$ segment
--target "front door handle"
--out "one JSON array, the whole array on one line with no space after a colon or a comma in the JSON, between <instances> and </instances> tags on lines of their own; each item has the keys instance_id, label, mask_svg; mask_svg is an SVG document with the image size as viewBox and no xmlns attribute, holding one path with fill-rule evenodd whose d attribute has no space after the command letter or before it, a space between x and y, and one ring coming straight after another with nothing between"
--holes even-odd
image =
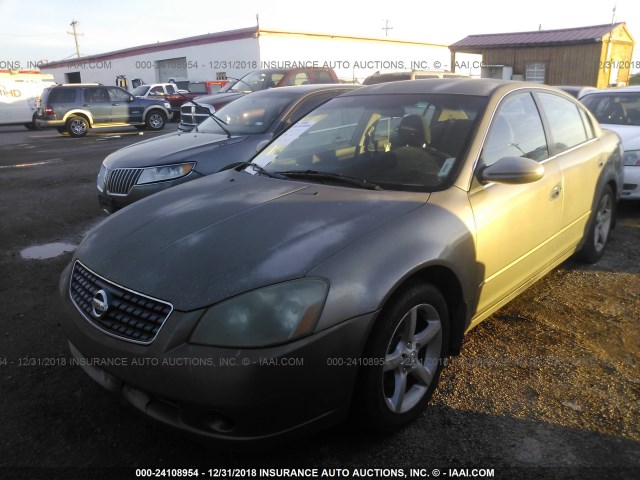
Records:
<instances>
[{"instance_id":1,"label":"front door handle","mask_svg":"<svg viewBox=\"0 0 640 480\"><path fill-rule=\"evenodd\" d=\"M555 200L560 197L560 195L562 191L562 185L559 183L554 186L551 191L550 196L550 200Z\"/></svg>"}]
</instances>

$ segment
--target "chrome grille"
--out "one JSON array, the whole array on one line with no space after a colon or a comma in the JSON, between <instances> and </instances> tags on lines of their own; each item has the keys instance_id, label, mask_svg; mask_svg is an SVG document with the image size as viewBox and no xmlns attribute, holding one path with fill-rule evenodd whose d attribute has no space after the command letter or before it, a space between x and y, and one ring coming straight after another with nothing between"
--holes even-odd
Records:
<instances>
[{"instance_id":1,"label":"chrome grille","mask_svg":"<svg viewBox=\"0 0 640 480\"><path fill-rule=\"evenodd\" d=\"M201 124L205 120L210 117L210 112L208 108L201 106L195 107L197 106L190 104L181 106L180 113L181 121L186 124L192 124L190 125Z\"/></svg>"},{"instance_id":2,"label":"chrome grille","mask_svg":"<svg viewBox=\"0 0 640 480\"><path fill-rule=\"evenodd\" d=\"M104 191L109 194L118 195L127 195L139 178L142 173L143 169L139 168L123 168L121 169L115 169L107 172Z\"/></svg>"},{"instance_id":3,"label":"chrome grille","mask_svg":"<svg viewBox=\"0 0 640 480\"><path fill-rule=\"evenodd\" d=\"M174 308L170 304L121 287L99 276L76 260L73 268L69 291L72 302L83 315L87 321L100 330L110 335L136 343L147 344L152 342ZM93 298L99 291L103 291L108 299L106 311L98 318L94 312Z\"/></svg>"}]
</instances>

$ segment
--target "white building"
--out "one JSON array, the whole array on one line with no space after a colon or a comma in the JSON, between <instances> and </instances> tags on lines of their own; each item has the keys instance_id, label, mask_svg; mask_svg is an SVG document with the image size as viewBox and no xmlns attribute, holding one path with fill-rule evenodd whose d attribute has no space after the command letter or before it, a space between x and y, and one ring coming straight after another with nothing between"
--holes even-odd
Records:
<instances>
[{"instance_id":1,"label":"white building","mask_svg":"<svg viewBox=\"0 0 640 480\"><path fill-rule=\"evenodd\" d=\"M340 78L346 81L361 80L376 71L437 70L450 70L450 52L446 45L378 38L351 37L339 35L287 32L252 27L243 29L203 35L165 42L160 42L76 59L50 63L41 67L42 72L53 74L56 81L60 83L96 82L108 85L116 84L116 77L123 75L128 79L141 78L147 83L166 82L169 78L199 81L241 77L253 70L264 68L286 68L300 66L332 67Z\"/></svg>"}]
</instances>

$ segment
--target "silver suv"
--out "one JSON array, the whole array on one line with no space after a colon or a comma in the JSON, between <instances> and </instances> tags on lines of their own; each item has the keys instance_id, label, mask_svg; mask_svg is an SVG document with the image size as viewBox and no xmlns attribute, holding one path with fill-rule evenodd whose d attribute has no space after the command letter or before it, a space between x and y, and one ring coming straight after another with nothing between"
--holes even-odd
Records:
<instances>
[{"instance_id":1,"label":"silver suv","mask_svg":"<svg viewBox=\"0 0 640 480\"><path fill-rule=\"evenodd\" d=\"M169 103L161 100L137 98L124 89L114 86L105 86L98 84L65 84L52 86L43 92L36 114L36 122L39 128L55 128L62 134L67 133L73 137L81 137L86 135L90 128L95 128L121 126L134 126L140 129L161 130L172 117Z\"/></svg>"}]
</instances>

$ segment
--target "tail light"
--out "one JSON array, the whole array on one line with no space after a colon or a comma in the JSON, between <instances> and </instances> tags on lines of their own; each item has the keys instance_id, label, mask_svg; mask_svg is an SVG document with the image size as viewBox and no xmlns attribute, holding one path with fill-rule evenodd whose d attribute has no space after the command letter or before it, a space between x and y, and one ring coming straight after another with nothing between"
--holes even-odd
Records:
<instances>
[{"instance_id":1,"label":"tail light","mask_svg":"<svg viewBox=\"0 0 640 480\"><path fill-rule=\"evenodd\" d=\"M47 116L55 116L54 107L53 109L52 105L47 104L44 109L44 115Z\"/></svg>"}]
</instances>

